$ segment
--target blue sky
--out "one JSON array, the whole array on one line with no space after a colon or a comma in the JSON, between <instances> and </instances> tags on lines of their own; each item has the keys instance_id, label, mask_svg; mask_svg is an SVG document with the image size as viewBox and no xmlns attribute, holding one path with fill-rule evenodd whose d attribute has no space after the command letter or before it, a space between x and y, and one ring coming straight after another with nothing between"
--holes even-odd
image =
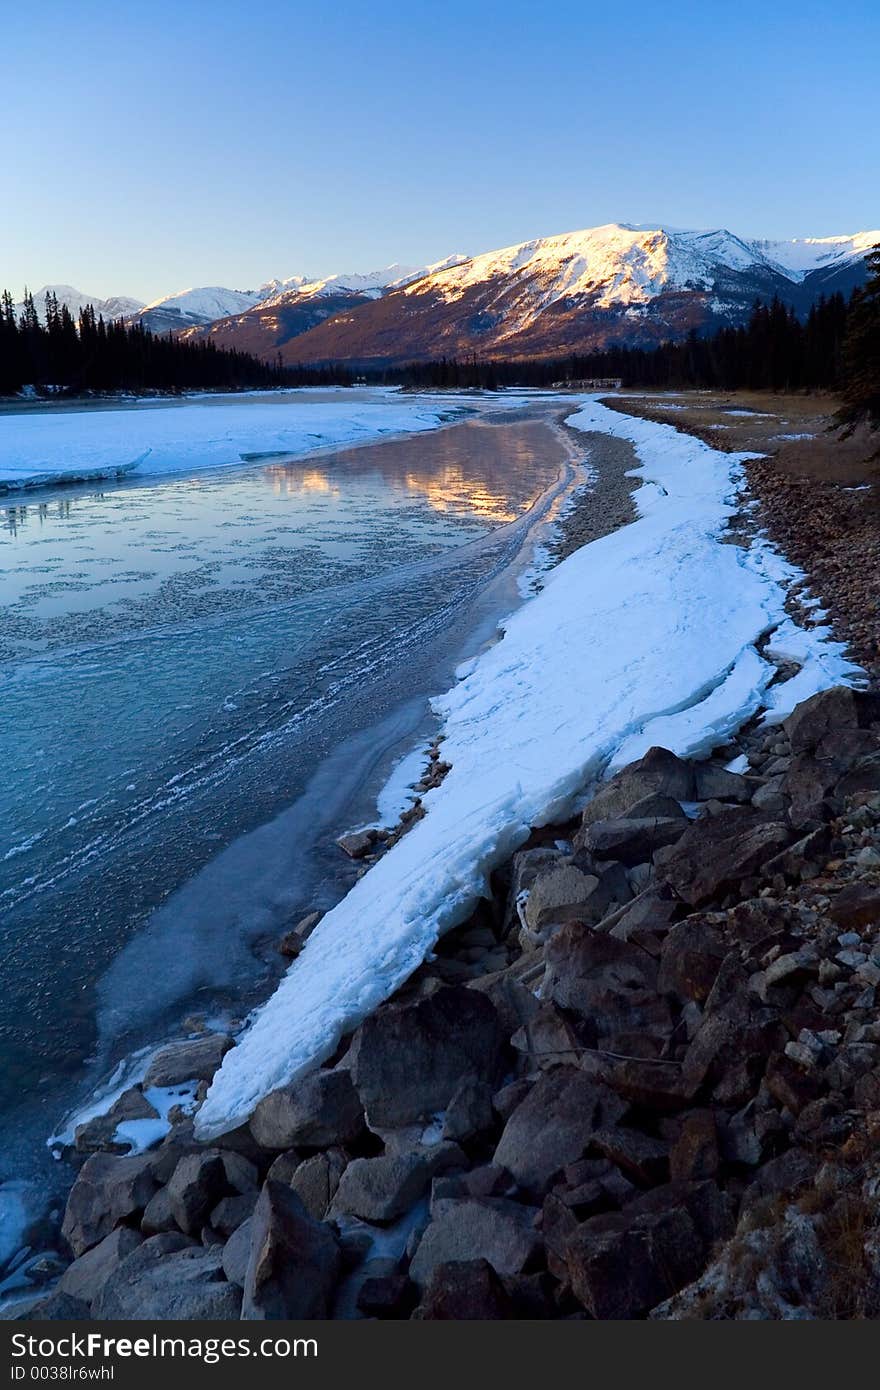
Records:
<instances>
[{"instance_id":1,"label":"blue sky","mask_svg":"<svg viewBox=\"0 0 880 1390\"><path fill-rule=\"evenodd\" d=\"M277 3L272 0L133 0L25 5L3 0L0 11L4 57L0 284L68 282L97 295L128 293L147 299L197 283L249 288L269 277L373 268L395 260L414 264L609 221L715 226L766 236L822 235L880 227L880 5L874 0L828 3L738 0L521 3Z\"/></svg>"}]
</instances>

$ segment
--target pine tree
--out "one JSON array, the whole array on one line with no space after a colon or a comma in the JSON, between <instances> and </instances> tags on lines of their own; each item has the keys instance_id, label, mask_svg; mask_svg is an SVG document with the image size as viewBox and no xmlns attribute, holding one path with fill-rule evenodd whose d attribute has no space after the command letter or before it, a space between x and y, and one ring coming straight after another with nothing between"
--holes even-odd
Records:
<instances>
[{"instance_id":1,"label":"pine tree","mask_svg":"<svg viewBox=\"0 0 880 1390\"><path fill-rule=\"evenodd\" d=\"M854 294L849 310L843 348L844 385L843 390L845 404L841 419L851 429L864 420L868 420L874 428L880 428L880 244L867 257L869 275L865 286Z\"/></svg>"}]
</instances>

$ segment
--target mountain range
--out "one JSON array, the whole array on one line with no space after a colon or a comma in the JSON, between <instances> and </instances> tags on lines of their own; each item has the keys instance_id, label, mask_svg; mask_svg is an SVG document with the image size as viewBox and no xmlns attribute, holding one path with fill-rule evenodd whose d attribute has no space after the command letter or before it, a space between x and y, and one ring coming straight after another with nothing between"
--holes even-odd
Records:
<instances>
[{"instance_id":1,"label":"mountain range","mask_svg":"<svg viewBox=\"0 0 880 1390\"><path fill-rule=\"evenodd\" d=\"M87 302L105 316L141 320L154 331L172 331L292 364L331 361L373 366L444 356L484 355L531 357L593 351L614 344L646 345L746 320L756 296L767 300L777 295L803 316L820 296L839 291L847 295L865 279L865 254L880 241L880 231L785 241L741 238L726 230L695 231L616 223L557 236L536 239L473 257L459 254L418 269L395 264L370 274L341 274L319 279L301 276L269 281L253 291L215 287L191 289L144 304L132 299L96 300L65 286L50 286L75 314ZM40 308L45 289L34 296Z\"/></svg>"}]
</instances>

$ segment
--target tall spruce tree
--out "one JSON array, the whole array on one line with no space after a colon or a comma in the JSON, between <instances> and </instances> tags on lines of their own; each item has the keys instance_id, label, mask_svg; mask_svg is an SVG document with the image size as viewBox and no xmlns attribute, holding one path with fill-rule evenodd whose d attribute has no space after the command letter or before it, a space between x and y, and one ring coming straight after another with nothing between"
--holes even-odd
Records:
<instances>
[{"instance_id":1,"label":"tall spruce tree","mask_svg":"<svg viewBox=\"0 0 880 1390\"><path fill-rule=\"evenodd\" d=\"M843 350L844 368L844 420L851 428L865 419L875 428L880 428L880 244L867 257L869 275L865 286L855 293L849 309Z\"/></svg>"}]
</instances>

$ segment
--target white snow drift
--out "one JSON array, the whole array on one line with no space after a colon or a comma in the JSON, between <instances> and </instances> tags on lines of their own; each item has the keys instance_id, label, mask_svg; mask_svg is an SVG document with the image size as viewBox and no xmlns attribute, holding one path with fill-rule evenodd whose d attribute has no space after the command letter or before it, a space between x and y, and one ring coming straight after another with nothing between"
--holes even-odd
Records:
<instances>
[{"instance_id":1,"label":"white snow drift","mask_svg":"<svg viewBox=\"0 0 880 1390\"><path fill-rule=\"evenodd\" d=\"M640 520L575 552L547 576L543 590L507 621L503 639L472 664L458 685L435 703L445 726L444 758L453 765L442 784L425 797L426 816L326 915L275 993L225 1060L197 1117L197 1132L206 1139L240 1125L263 1095L293 1080L332 1053L342 1033L356 1025L415 970L444 931L463 919L485 886L487 873L527 838L531 826L560 818L592 781L659 742L682 754L704 754L769 701L777 718L785 711L784 697L766 689L775 670L754 647L757 639L778 627L787 651L796 645L806 673L794 697L858 674L826 633L796 630L784 614L784 581L793 575L762 544L749 551L719 540L731 512L741 456L720 453L672 428L622 416L588 400L569 423L631 439L639 453L643 486L636 496Z\"/></svg>"}]
</instances>

